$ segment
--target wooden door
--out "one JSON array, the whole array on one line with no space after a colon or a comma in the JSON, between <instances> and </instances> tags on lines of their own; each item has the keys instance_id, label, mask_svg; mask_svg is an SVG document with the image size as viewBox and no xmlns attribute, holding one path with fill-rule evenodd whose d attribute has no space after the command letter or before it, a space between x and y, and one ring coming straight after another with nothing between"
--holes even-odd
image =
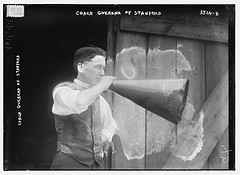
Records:
<instances>
[{"instance_id":1,"label":"wooden door","mask_svg":"<svg viewBox=\"0 0 240 175\"><path fill-rule=\"evenodd\" d=\"M161 169L172 153L176 158L181 159L189 160L194 151L190 144L181 155L175 150L181 148L181 142L188 136L192 126L191 123L199 113L201 108L214 88L224 72L225 66L228 62L227 57L227 45L214 42L209 42L202 40L188 38L179 36L170 36L151 33L142 31L141 25L137 25L137 30L132 26L122 24L119 26L115 26L116 38L115 42L116 46L115 53L115 58L111 64L114 68L115 76L119 79L126 79L130 80L137 79L189 79L189 89L187 101L182 117L181 123L177 126L159 116L154 114L135 104L129 100L116 94L113 95L113 115L118 125L118 128L113 140L115 149L113 159L114 165L113 169ZM220 151L222 141L216 149L216 153L212 155L212 161L207 161L203 168L217 167L219 163L213 160ZM228 139L227 130L223 136L224 144ZM201 121L197 124L201 127ZM226 165L219 165L225 168ZM213 68L215 72L212 73Z\"/></svg>"},{"instance_id":2,"label":"wooden door","mask_svg":"<svg viewBox=\"0 0 240 175\"><path fill-rule=\"evenodd\" d=\"M117 38L115 69L115 76L119 79L169 79L186 78L190 80L190 84L188 100L188 105L191 111L192 117L199 110L205 99L204 82L204 72L203 43L198 41L186 40L170 37L165 37L154 35L147 35L118 31ZM125 98L115 94L114 97L114 117L119 127L116 133L118 137L116 145L115 162L115 168L118 169L124 168L151 169L161 168L171 153L171 147L176 141L176 125L144 109ZM188 112L186 115L190 115Z\"/></svg>"}]
</instances>

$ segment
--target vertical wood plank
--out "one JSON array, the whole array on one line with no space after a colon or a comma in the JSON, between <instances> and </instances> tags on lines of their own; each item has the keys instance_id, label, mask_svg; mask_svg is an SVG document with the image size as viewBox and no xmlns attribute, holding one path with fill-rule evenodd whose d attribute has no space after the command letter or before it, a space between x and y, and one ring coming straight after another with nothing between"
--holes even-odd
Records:
<instances>
[{"instance_id":1,"label":"vertical wood plank","mask_svg":"<svg viewBox=\"0 0 240 175\"><path fill-rule=\"evenodd\" d=\"M218 82L228 67L228 48L227 44L213 42L209 42L205 44L206 66L206 96L208 97L212 92ZM209 163L209 169L228 169L229 165L228 161L224 161L223 156L227 157L227 155L222 154L222 150L223 152L225 147L228 151L229 145L229 129L228 127L225 131L225 132L214 149L209 157L208 161Z\"/></svg>"},{"instance_id":2,"label":"vertical wood plank","mask_svg":"<svg viewBox=\"0 0 240 175\"><path fill-rule=\"evenodd\" d=\"M145 139L145 109L139 106L127 99L116 94L114 94L114 117L119 127L116 132L117 136L114 142L116 152L114 156L115 162L115 169L135 169L144 169ZM125 33L118 31L117 36L117 40L116 53L117 51L115 66L115 76L119 79L145 79L146 75L146 39L143 35L130 33Z\"/></svg>"},{"instance_id":3,"label":"vertical wood plank","mask_svg":"<svg viewBox=\"0 0 240 175\"><path fill-rule=\"evenodd\" d=\"M181 64L183 64L182 60L181 59L177 59L178 68L177 73L178 71L178 78L185 78L189 79L189 81L188 102L192 104L194 108L195 114L197 114L201 108L205 101L205 72L204 51L204 44L202 41L198 40L184 39L178 38L177 41L177 47L178 49L183 55L186 59L189 64L190 64L191 68L189 71L181 70Z\"/></svg>"},{"instance_id":4,"label":"vertical wood plank","mask_svg":"<svg viewBox=\"0 0 240 175\"><path fill-rule=\"evenodd\" d=\"M109 17L108 20L108 25L107 44L107 52L106 65L106 69L105 74L107 75L114 76L115 68L115 60L116 52L115 54L116 48L116 33L114 30L115 24L115 20L113 17ZM114 146L113 147L113 142L106 144L106 152L104 155L104 168L107 169L113 169L114 167L114 161L112 158L112 153ZM109 90L105 90L102 94L108 103L113 115L113 109L114 111L113 104L113 99L114 93Z\"/></svg>"},{"instance_id":5,"label":"vertical wood plank","mask_svg":"<svg viewBox=\"0 0 240 175\"><path fill-rule=\"evenodd\" d=\"M206 85L207 89L206 94L207 92L207 97L210 95L228 67L228 48L227 44L213 42L209 42L205 44L206 66Z\"/></svg>"},{"instance_id":6,"label":"vertical wood plank","mask_svg":"<svg viewBox=\"0 0 240 175\"><path fill-rule=\"evenodd\" d=\"M105 74L110 76L114 76L115 68L116 44L116 34L114 30L115 23L115 19L110 17L108 19L108 27L107 44L107 51L106 66L106 70ZM113 92L109 91L111 90L107 90L102 93L103 96L107 101L113 113Z\"/></svg>"},{"instance_id":7,"label":"vertical wood plank","mask_svg":"<svg viewBox=\"0 0 240 175\"><path fill-rule=\"evenodd\" d=\"M173 149L174 155L176 150L181 144L184 140L189 133L187 128L191 128L195 117L198 113L205 101L205 73L204 50L204 45L203 41L197 40L187 39L181 38L177 38L177 67L176 74L178 78L189 79L189 87L187 100L185 108L182 115L182 120L179 124L177 130L178 131L177 135L177 139L178 143L174 145ZM191 155L194 151L190 149L184 155ZM200 129L196 137L201 137ZM208 163L206 163L203 168L208 167ZM201 140L198 140L197 144L201 142ZM194 141L189 143L195 143Z\"/></svg>"},{"instance_id":8,"label":"vertical wood plank","mask_svg":"<svg viewBox=\"0 0 240 175\"><path fill-rule=\"evenodd\" d=\"M146 169L160 169L171 154L170 149L170 144L175 140L173 135L175 132L175 125L163 118L147 110L147 120L146 125L147 129L146 154ZM176 58L176 49L175 51L176 44L176 40L171 37L164 37L151 35L149 38L148 43L149 48L147 58L147 79L162 79L175 78Z\"/></svg>"}]
</instances>

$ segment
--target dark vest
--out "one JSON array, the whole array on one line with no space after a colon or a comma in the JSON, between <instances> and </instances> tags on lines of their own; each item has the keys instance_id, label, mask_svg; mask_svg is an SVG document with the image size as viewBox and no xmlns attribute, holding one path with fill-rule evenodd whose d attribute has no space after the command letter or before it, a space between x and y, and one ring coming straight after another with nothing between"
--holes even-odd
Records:
<instances>
[{"instance_id":1,"label":"dark vest","mask_svg":"<svg viewBox=\"0 0 240 175\"><path fill-rule=\"evenodd\" d=\"M89 106L87 110L79 114L73 114L66 116L60 116L56 115L55 120L55 126L56 128L58 141L57 142L57 151L60 151L74 159L79 162L88 165L92 165L95 160L101 167L103 163L102 154L102 136L101 132L103 127L100 116L100 109L99 96L95 102ZM75 83L71 84L63 84L60 86L68 86L73 89L83 90L84 89Z\"/></svg>"}]
</instances>

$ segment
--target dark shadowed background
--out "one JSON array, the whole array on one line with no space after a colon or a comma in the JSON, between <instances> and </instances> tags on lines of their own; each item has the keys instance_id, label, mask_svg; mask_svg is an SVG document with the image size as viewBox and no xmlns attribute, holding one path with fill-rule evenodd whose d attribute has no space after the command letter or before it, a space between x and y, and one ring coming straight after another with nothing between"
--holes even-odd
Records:
<instances>
[{"instance_id":1,"label":"dark shadowed background","mask_svg":"<svg viewBox=\"0 0 240 175\"><path fill-rule=\"evenodd\" d=\"M4 64L4 92L5 134L5 152L4 156L6 169L37 169L48 168L55 154L56 144L56 138L54 124L54 118L51 112L52 102L52 90L57 83L64 81L73 81L76 75L72 66L74 53L79 47L86 46L90 44L101 47L106 50L107 42L107 17L103 16L82 17L75 15L76 11L89 9L89 11L95 9L86 7L82 10L80 7L72 6L30 5L32 6L25 5L25 18L14 19L16 18L6 18L13 26L11 30L13 37L11 49L5 49L4 53L5 57ZM16 95L17 91L15 69L16 71L16 55L20 55L20 66L21 110L22 126L18 126Z\"/></svg>"}]
</instances>

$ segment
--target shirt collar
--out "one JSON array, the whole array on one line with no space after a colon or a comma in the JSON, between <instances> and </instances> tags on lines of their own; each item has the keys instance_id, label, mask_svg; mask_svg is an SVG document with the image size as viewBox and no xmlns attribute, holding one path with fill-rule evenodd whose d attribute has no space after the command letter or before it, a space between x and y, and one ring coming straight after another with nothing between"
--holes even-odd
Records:
<instances>
[{"instance_id":1,"label":"shirt collar","mask_svg":"<svg viewBox=\"0 0 240 175\"><path fill-rule=\"evenodd\" d=\"M74 82L81 86L81 87L86 88L90 88L90 85L81 81L77 79L74 79Z\"/></svg>"}]
</instances>

